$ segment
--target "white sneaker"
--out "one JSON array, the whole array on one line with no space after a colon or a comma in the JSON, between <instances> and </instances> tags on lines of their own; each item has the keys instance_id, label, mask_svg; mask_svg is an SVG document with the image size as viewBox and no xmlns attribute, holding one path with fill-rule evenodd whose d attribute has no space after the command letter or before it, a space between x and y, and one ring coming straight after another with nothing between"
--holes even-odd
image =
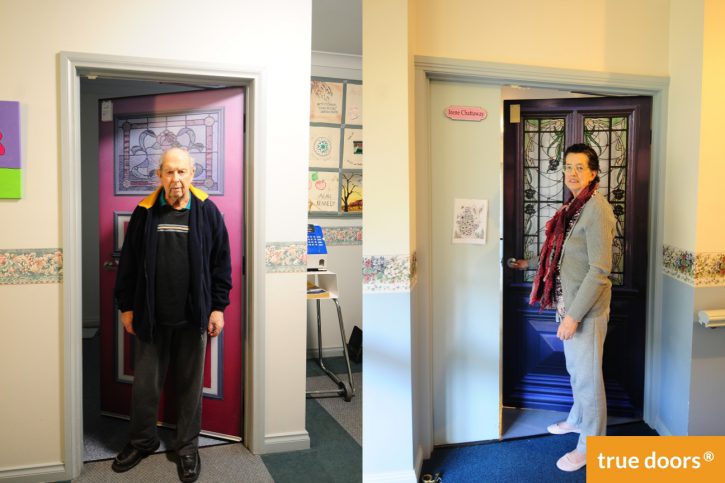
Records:
<instances>
[{"instance_id":1,"label":"white sneaker","mask_svg":"<svg viewBox=\"0 0 725 483\"><path fill-rule=\"evenodd\" d=\"M582 453L575 449L575 450L565 454L557 461L556 465L559 469L563 471L570 472L576 471L586 465L586 454Z\"/></svg>"},{"instance_id":2,"label":"white sneaker","mask_svg":"<svg viewBox=\"0 0 725 483\"><path fill-rule=\"evenodd\" d=\"M552 424L547 427L547 431L552 434L558 435L570 433L580 433L580 429L572 425L565 421L562 421L557 423Z\"/></svg>"}]
</instances>

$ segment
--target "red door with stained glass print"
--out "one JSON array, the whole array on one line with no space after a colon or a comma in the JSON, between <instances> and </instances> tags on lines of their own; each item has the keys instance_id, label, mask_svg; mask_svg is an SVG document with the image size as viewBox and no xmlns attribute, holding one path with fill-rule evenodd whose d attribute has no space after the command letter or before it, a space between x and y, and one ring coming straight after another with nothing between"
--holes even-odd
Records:
<instances>
[{"instance_id":1,"label":"red door with stained glass print","mask_svg":"<svg viewBox=\"0 0 725 483\"><path fill-rule=\"evenodd\" d=\"M225 326L221 335L208 340L205 365L202 432L238 439L242 436L242 330L244 321L242 257L244 252L243 191L244 88L227 88L212 90L122 98L101 101L99 152L99 195L101 335L101 409L105 414L129 416L133 373L134 337L124 332L113 298L117 263L127 223L135 206L159 185L155 174L160 154L170 147L183 147L193 155L196 170L193 185L207 192L223 214L230 240L233 288L230 294L231 303L224 312ZM173 400L174 380L170 371L159 408L159 421L173 425L176 418Z\"/></svg>"}]
</instances>

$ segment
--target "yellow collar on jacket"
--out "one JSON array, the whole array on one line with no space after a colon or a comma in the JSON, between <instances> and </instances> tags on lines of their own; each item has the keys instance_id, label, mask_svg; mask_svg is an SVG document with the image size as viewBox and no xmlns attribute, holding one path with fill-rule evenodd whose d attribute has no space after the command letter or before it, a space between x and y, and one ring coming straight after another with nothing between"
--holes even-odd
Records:
<instances>
[{"instance_id":1,"label":"yellow collar on jacket","mask_svg":"<svg viewBox=\"0 0 725 483\"><path fill-rule=\"evenodd\" d=\"M139 206L149 209L153 207L156 202L163 187L158 187L156 190L139 203ZM207 193L193 186L190 186L190 191L195 197L201 201L205 201L208 197Z\"/></svg>"}]
</instances>

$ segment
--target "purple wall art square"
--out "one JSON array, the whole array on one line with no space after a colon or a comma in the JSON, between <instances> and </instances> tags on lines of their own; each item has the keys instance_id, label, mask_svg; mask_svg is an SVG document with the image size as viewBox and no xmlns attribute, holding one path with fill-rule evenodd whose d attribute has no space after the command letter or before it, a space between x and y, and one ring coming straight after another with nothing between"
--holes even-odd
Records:
<instances>
[{"instance_id":1,"label":"purple wall art square","mask_svg":"<svg viewBox=\"0 0 725 483\"><path fill-rule=\"evenodd\" d=\"M21 168L20 145L20 110L18 102L10 101L0 101L0 198L16 199L21 197Z\"/></svg>"}]
</instances>

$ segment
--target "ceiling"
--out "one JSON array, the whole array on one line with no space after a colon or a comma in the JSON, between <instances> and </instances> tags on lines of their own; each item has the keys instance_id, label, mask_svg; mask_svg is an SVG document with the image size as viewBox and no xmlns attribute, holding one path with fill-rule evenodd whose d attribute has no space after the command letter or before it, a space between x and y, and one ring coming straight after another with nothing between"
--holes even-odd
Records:
<instances>
[{"instance_id":1,"label":"ceiling","mask_svg":"<svg viewBox=\"0 0 725 483\"><path fill-rule=\"evenodd\" d=\"M362 55L362 0L312 0L312 51L318 51Z\"/></svg>"}]
</instances>

